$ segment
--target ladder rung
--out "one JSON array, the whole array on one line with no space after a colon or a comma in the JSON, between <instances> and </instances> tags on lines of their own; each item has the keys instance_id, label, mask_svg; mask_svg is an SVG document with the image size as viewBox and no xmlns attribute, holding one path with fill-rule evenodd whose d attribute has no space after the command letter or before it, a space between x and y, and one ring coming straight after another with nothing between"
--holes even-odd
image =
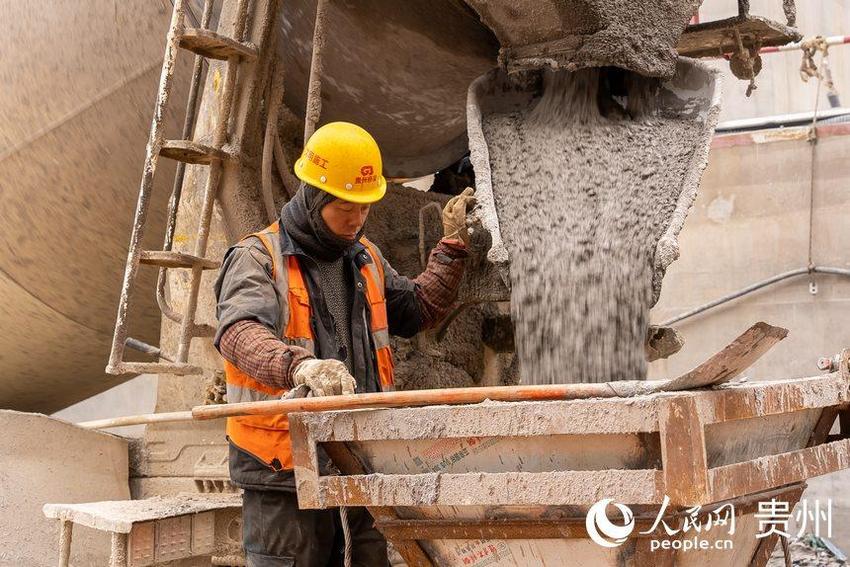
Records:
<instances>
[{"instance_id":1,"label":"ladder rung","mask_svg":"<svg viewBox=\"0 0 850 567\"><path fill-rule=\"evenodd\" d=\"M200 258L192 255L179 252L169 251L142 251L140 257L140 263L168 268L192 268L199 264L204 269L218 269L220 262L206 258Z\"/></svg>"},{"instance_id":2,"label":"ladder rung","mask_svg":"<svg viewBox=\"0 0 850 567\"><path fill-rule=\"evenodd\" d=\"M115 375L135 373L133 374L163 374L186 375L198 375L203 374L203 368L185 363L163 362L164 363L150 362L122 362L117 366L110 366L106 368L107 373Z\"/></svg>"},{"instance_id":3,"label":"ladder rung","mask_svg":"<svg viewBox=\"0 0 850 567\"><path fill-rule=\"evenodd\" d=\"M258 51L256 47L241 43L233 39L219 34L211 30L199 28L187 28L179 39L179 46L204 57L215 59L224 60L234 56L244 59L253 59L257 57Z\"/></svg>"},{"instance_id":4,"label":"ladder rung","mask_svg":"<svg viewBox=\"0 0 850 567\"><path fill-rule=\"evenodd\" d=\"M202 164L209 165L214 159L225 160L231 156L226 152L197 142L186 140L165 140L160 150L160 155L167 158L192 164Z\"/></svg>"}]
</instances>

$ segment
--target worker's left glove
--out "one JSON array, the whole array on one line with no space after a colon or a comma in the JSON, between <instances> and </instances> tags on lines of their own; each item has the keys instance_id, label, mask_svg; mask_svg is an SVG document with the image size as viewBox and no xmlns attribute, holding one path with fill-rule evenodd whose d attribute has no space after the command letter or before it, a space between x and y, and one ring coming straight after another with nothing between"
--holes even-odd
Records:
<instances>
[{"instance_id":1,"label":"worker's left glove","mask_svg":"<svg viewBox=\"0 0 850 567\"><path fill-rule=\"evenodd\" d=\"M450 199L447 203L442 214L442 219L444 230L444 237L447 239L459 239L463 241L465 245L469 246L469 235L466 223L466 216L469 210L475 203L474 191L471 187L467 187L461 194Z\"/></svg>"},{"instance_id":2,"label":"worker's left glove","mask_svg":"<svg viewBox=\"0 0 850 567\"><path fill-rule=\"evenodd\" d=\"M344 363L334 359L307 359L298 364L293 374L293 382L296 387L302 384L307 385L314 396L346 395L355 393L356 383L354 378L348 371Z\"/></svg>"}]
</instances>

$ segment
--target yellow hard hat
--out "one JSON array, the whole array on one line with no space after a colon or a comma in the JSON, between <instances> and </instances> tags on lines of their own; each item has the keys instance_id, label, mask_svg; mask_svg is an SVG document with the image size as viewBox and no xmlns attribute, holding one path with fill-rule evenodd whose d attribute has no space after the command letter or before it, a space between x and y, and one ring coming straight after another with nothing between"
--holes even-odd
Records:
<instances>
[{"instance_id":1,"label":"yellow hard hat","mask_svg":"<svg viewBox=\"0 0 850 567\"><path fill-rule=\"evenodd\" d=\"M295 164L295 174L299 179L340 199L356 203L373 203L380 200L386 194L386 180L382 174L382 161L380 151L374 138L364 129L354 124L346 122L333 122L325 125L315 131L308 141L301 156Z\"/></svg>"}]
</instances>

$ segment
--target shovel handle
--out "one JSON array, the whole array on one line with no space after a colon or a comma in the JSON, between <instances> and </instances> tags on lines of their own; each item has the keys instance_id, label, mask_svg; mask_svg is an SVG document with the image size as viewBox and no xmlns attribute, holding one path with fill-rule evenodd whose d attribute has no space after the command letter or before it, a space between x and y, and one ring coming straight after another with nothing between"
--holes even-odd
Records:
<instances>
[{"instance_id":1,"label":"shovel handle","mask_svg":"<svg viewBox=\"0 0 850 567\"><path fill-rule=\"evenodd\" d=\"M301 398L198 406L192 409L193 419L202 420L251 415L276 415L294 412L310 412L372 408L390 408L432 405L448 405L481 403L486 400L499 401L531 401L583 399L597 397L617 397L617 393L605 383L593 384L532 385L526 386L476 387L356 394L310 398Z\"/></svg>"}]
</instances>

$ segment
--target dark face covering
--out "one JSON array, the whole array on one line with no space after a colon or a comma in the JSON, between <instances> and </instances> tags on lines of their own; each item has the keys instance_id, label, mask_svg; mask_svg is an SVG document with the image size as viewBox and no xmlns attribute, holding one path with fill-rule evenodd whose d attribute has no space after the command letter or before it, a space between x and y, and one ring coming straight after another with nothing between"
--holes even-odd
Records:
<instances>
[{"instance_id":1,"label":"dark face covering","mask_svg":"<svg viewBox=\"0 0 850 567\"><path fill-rule=\"evenodd\" d=\"M294 197L283 206L281 213L282 223L289 235L303 248L306 253L317 260L332 261L342 256L361 237L363 232L362 227L354 240L349 240L339 237L332 233L322 218L321 213L322 208L336 199L333 195L303 183Z\"/></svg>"}]
</instances>

